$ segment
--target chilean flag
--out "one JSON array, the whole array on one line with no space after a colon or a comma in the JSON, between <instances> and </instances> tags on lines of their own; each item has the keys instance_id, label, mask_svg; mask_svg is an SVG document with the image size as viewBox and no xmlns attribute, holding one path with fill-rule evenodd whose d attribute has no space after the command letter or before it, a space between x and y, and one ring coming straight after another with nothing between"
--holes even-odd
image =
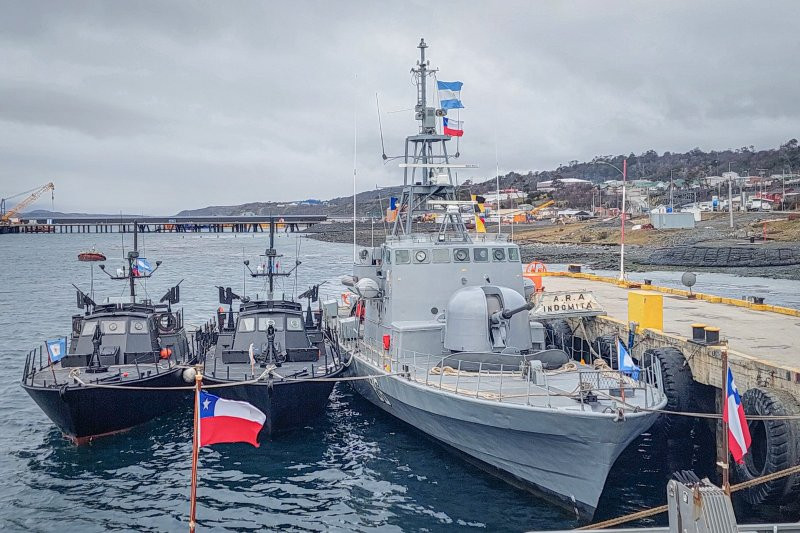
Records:
<instances>
[{"instance_id":1,"label":"chilean flag","mask_svg":"<svg viewBox=\"0 0 800 533\"><path fill-rule=\"evenodd\" d=\"M458 136L458 137L463 136L463 121L458 121L449 119L445 117L443 120L443 131L445 135Z\"/></svg>"},{"instance_id":2,"label":"chilean flag","mask_svg":"<svg viewBox=\"0 0 800 533\"><path fill-rule=\"evenodd\" d=\"M723 409L723 421L728 424L728 435L730 452L737 463L742 464L744 455L746 454L751 443L751 438L740 396L736 387L731 369L728 368L726 393L727 399Z\"/></svg>"},{"instance_id":3,"label":"chilean flag","mask_svg":"<svg viewBox=\"0 0 800 533\"><path fill-rule=\"evenodd\" d=\"M199 432L199 447L220 443L246 442L258 447L257 437L266 420L266 415L248 402L227 400L200 390L199 405L200 409Z\"/></svg>"}]
</instances>

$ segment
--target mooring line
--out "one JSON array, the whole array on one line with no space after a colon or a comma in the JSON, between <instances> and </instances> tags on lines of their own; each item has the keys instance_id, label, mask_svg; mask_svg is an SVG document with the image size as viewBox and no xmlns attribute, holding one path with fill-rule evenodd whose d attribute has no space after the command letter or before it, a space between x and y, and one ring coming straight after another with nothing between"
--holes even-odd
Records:
<instances>
[{"instance_id":1,"label":"mooring line","mask_svg":"<svg viewBox=\"0 0 800 533\"><path fill-rule=\"evenodd\" d=\"M592 530L603 529L643 518L650 517L668 511L668 504L650 509L640 511L619 517L588 525L576 528L576 530ZM800 464L786 469L759 477L752 480L745 481L731 486L729 491L733 492L746 489L760 484L768 482L800 472Z\"/></svg>"},{"instance_id":2,"label":"mooring line","mask_svg":"<svg viewBox=\"0 0 800 533\"><path fill-rule=\"evenodd\" d=\"M80 379L77 374L73 375L68 376L73 378L82 386L89 388L99 388L123 390L185 391L195 390L195 386L174 386L164 387L112 385L114 384L87 383ZM285 378L281 377L282 382L326 382L353 381L383 378L402 374L397 372L393 373L363 376L354 376L331 378ZM236 382L212 384L203 384L203 389L211 389L233 387L261 383L264 376L271 372L274 368L268 368L256 378Z\"/></svg>"}]
</instances>

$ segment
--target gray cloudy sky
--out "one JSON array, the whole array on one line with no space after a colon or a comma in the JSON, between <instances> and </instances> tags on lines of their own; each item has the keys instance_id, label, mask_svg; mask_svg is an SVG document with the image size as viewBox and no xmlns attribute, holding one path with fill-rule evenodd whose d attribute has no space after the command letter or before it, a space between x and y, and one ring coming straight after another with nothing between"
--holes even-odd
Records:
<instances>
[{"instance_id":1,"label":"gray cloudy sky","mask_svg":"<svg viewBox=\"0 0 800 533\"><path fill-rule=\"evenodd\" d=\"M800 71L800 3L751 1L577 2L233 2L1 2L0 27L0 195L8 196L52 179L56 184L56 210L168 214L204 205L343 196L352 190L354 110L358 125L359 190L396 183L400 177L396 164L382 164L374 92L380 92L388 154L400 154L403 136L416 130L411 111L415 97L409 74L421 35L428 41L431 64L440 68L439 79L464 81L462 160L482 167L459 178L493 176L496 137L501 171L547 169L568 161L612 153L740 147L773 147L798 134Z\"/></svg>"}]
</instances>

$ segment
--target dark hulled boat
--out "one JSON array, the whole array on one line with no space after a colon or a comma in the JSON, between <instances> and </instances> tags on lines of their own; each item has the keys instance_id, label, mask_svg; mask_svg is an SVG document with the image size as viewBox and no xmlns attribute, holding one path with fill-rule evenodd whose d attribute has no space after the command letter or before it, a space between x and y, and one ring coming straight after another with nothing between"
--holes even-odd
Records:
<instances>
[{"instance_id":1,"label":"dark hulled boat","mask_svg":"<svg viewBox=\"0 0 800 533\"><path fill-rule=\"evenodd\" d=\"M275 260L279 257L274 248L274 223L270 223L270 244L265 255L265 264L250 272L254 278L267 277L268 288L267 299L240 297L227 288L218 287L220 303L228 306L228 311L221 307L214 321L212 345L205 355L203 384L215 386L214 393L224 398L245 401L259 408L267 417L261 436L302 426L323 412L327 405L336 379L345 370L341 360L327 340L320 322L321 312L312 312L311 303L318 300L318 284L301 295L297 299L309 298L306 312L299 301L274 297L274 278L289 276L300 263L296 262L293 269L286 272L278 271ZM234 311L233 306L238 300L238 311ZM249 261L244 262L250 270Z\"/></svg>"},{"instance_id":2,"label":"dark hulled boat","mask_svg":"<svg viewBox=\"0 0 800 533\"><path fill-rule=\"evenodd\" d=\"M72 332L60 342L50 341L29 353L24 367L22 387L68 438L79 445L96 438L124 431L173 410L186 400L190 392L173 387L187 387L182 375L186 365L194 363L194 356L183 323L182 311L171 308L180 301L179 284L171 288L158 303L136 298L136 281L151 277L160 264L153 270L145 258L139 258L137 233L134 232L134 248L127 255L127 267L119 270L110 278L129 282L130 296L111 300L97 305L90 296L77 289L77 304L85 313L72 316Z\"/></svg>"}]
</instances>

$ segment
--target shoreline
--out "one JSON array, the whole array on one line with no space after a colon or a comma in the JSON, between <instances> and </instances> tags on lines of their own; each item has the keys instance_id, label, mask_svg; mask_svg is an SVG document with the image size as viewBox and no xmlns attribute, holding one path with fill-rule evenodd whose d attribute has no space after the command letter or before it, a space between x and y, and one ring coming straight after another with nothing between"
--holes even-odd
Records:
<instances>
[{"instance_id":1,"label":"shoreline","mask_svg":"<svg viewBox=\"0 0 800 533\"><path fill-rule=\"evenodd\" d=\"M800 243L791 242L755 244L751 246L734 242L727 243L720 241L703 241L687 242L670 234L670 238L645 244L626 244L625 255L625 270L631 272L666 271L688 271L731 274L741 276L753 276L776 279L800 280ZM530 242L535 239L528 230L522 229L514 234L514 242L520 246L522 262L540 261L544 263L569 264L580 264L592 269L614 270L619 268L619 245L610 243ZM351 244L353 240L353 224L348 222L335 222L315 225L303 234L309 238L322 241ZM357 223L356 238L358 245L367 247L380 244L385 238L383 223ZM653 254L657 251L701 252L694 255L702 256L703 263L677 264L652 263ZM731 263L744 264L741 259L731 260L730 256L717 253L709 254L709 250L726 250L738 253L755 249L757 253L745 266L723 266ZM788 250L795 253L797 258L785 259L786 264L759 264L759 258L767 252L774 251L775 258ZM438 226L430 223L424 224L415 224L415 230L425 232L435 232ZM503 228L503 233L510 233L510 229Z\"/></svg>"}]
</instances>

